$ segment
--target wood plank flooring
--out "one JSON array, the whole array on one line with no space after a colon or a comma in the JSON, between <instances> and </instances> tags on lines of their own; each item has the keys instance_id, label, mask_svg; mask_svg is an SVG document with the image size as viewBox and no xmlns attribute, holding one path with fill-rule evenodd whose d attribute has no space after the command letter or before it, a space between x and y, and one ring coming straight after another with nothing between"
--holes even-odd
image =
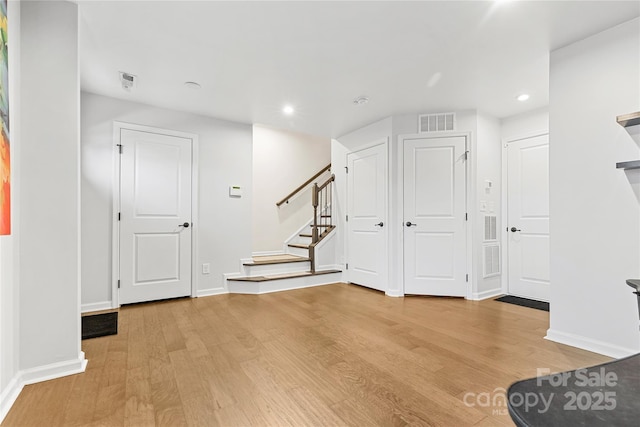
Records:
<instances>
[{"instance_id":1,"label":"wood plank flooring","mask_svg":"<svg viewBox=\"0 0 640 427\"><path fill-rule=\"evenodd\" d=\"M476 425L480 426L513 425L504 408L469 406L462 401L467 393L490 393L519 379L536 376L536 368L548 368L555 372L601 363L608 358L544 340L549 313L494 301L473 302L455 298L427 297L388 298L381 293L353 285L338 284L263 295L228 295L176 300L123 307L119 315L119 335L82 341L89 362L86 373L26 386L1 426L319 426Z\"/></svg>"}]
</instances>

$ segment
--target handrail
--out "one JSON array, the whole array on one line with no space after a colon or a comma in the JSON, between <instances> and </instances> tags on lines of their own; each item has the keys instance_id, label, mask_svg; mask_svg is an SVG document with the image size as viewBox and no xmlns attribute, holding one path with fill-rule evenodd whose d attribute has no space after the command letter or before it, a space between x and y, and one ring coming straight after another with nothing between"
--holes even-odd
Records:
<instances>
[{"instance_id":1,"label":"handrail","mask_svg":"<svg viewBox=\"0 0 640 427\"><path fill-rule=\"evenodd\" d=\"M280 201L276 203L276 206L279 207L283 204L288 202L292 197L301 191L326 171L331 169L331 164L327 165L304 183L298 187L292 192Z\"/></svg>"}]
</instances>

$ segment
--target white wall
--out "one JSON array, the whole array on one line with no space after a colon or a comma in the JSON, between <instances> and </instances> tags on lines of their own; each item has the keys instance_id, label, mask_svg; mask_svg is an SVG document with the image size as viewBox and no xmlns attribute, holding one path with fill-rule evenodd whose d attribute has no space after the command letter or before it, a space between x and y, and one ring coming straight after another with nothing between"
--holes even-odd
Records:
<instances>
[{"instance_id":1,"label":"white wall","mask_svg":"<svg viewBox=\"0 0 640 427\"><path fill-rule=\"evenodd\" d=\"M20 247L18 251L20 287L19 322L20 370L38 369L47 365L83 359L80 349L79 272L80 263L79 240L79 89L78 54L78 9L76 4L68 2L23 2L21 8L21 65L20 76L21 116L20 161L17 171L20 183Z\"/></svg>"},{"instance_id":2,"label":"white wall","mask_svg":"<svg viewBox=\"0 0 640 427\"><path fill-rule=\"evenodd\" d=\"M17 391L16 382L19 369L18 332L18 317L19 293L17 260L13 254L18 251L19 209L19 199L20 193L18 175L20 160L20 95L20 3L11 1L7 8L9 49L9 92L12 172L11 180L12 194L12 234L8 236L0 236L0 421L4 418L16 395Z\"/></svg>"},{"instance_id":3,"label":"white wall","mask_svg":"<svg viewBox=\"0 0 640 427\"><path fill-rule=\"evenodd\" d=\"M316 137L289 131L254 125L253 130L253 252L282 252L284 241L313 217L311 202L311 185L290 200L289 204L283 204L280 208L276 207L276 203L331 162L331 142L329 138ZM321 179L326 179L330 176L330 172L321 175Z\"/></svg>"},{"instance_id":4,"label":"white wall","mask_svg":"<svg viewBox=\"0 0 640 427\"><path fill-rule=\"evenodd\" d=\"M113 122L118 121L192 133L199 135L199 222L195 229L198 234L198 296L224 292L223 274L239 271L239 260L251 256L252 186L252 129L250 125L236 123L124 101L82 92L82 251L83 255L82 286L82 298L83 310L98 309L110 304L111 296L112 181L114 144L113 137ZM233 185L243 186L243 198L230 198L228 188ZM211 274L202 274L201 263L211 263Z\"/></svg>"},{"instance_id":5,"label":"white wall","mask_svg":"<svg viewBox=\"0 0 640 427\"><path fill-rule=\"evenodd\" d=\"M473 177L475 181L475 205L469 210L470 218L473 223L473 299L482 299L496 296L502 292L501 279L504 270L501 265L501 273L485 278L484 273L484 233L485 215L496 215L497 231L502 228L502 189L502 149L500 120L483 113L477 113L476 146L474 150L476 171ZM488 188L487 180L491 183L491 188ZM500 233L498 232L498 242Z\"/></svg>"},{"instance_id":6,"label":"white wall","mask_svg":"<svg viewBox=\"0 0 640 427\"><path fill-rule=\"evenodd\" d=\"M543 108L502 119L500 123L501 127L501 136L503 141L511 140L529 136L544 131L548 132L549 128L549 110L547 106Z\"/></svg>"},{"instance_id":7,"label":"white wall","mask_svg":"<svg viewBox=\"0 0 640 427\"><path fill-rule=\"evenodd\" d=\"M636 298L625 283L625 279L640 277L640 170L624 171L615 169L615 162L640 159L638 130L625 130L616 123L616 115L640 111L640 19L636 19L552 52L550 66L550 206L551 228L551 312L548 338L616 357L638 352L640 344Z\"/></svg>"},{"instance_id":8,"label":"white wall","mask_svg":"<svg viewBox=\"0 0 640 427\"><path fill-rule=\"evenodd\" d=\"M346 176L344 170L347 154L375 141L389 140L389 212L387 220L389 236L389 284L387 290L388 295L399 296L404 294L400 278L403 270L402 248L403 229L401 214L402 193L401 168L402 159L398 146L399 135L418 133L418 113L389 117L340 137L332 141L332 162L336 176L336 192L335 199L338 222L338 237L342 244L338 246L338 259L340 264L345 264L346 225L343 220L346 213ZM470 239L472 246L472 269L469 273L472 281L470 296L476 299L488 297L500 293L500 275L485 279L482 278L482 252L483 240L482 229L484 217L480 214L478 200L493 201L496 215L500 218L501 178L501 153L500 124L498 120L485 114L480 114L473 109L456 112L457 132L470 132L469 148L472 152L469 170L471 184L469 213L473 226L468 229L474 234ZM485 180L492 180L494 187L488 195L485 191L484 184Z\"/></svg>"}]
</instances>

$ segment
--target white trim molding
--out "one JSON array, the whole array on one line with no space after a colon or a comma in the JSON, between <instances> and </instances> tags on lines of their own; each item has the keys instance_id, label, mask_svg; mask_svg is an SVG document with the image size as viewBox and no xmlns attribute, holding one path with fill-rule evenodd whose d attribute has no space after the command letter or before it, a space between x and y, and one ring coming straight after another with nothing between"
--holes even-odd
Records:
<instances>
[{"instance_id":1,"label":"white trim molding","mask_svg":"<svg viewBox=\"0 0 640 427\"><path fill-rule=\"evenodd\" d=\"M501 287L497 288L480 292L473 292L471 300L475 300L477 301L489 299L504 294Z\"/></svg>"},{"instance_id":2,"label":"white trim molding","mask_svg":"<svg viewBox=\"0 0 640 427\"><path fill-rule=\"evenodd\" d=\"M562 344L563 344L615 358L620 358L629 356L638 353L638 350L622 347L609 343L593 339L578 335L555 330L548 329L545 339Z\"/></svg>"},{"instance_id":3,"label":"white trim molding","mask_svg":"<svg viewBox=\"0 0 640 427\"><path fill-rule=\"evenodd\" d=\"M85 358L85 354L81 351L76 359L69 360L36 367L19 371L11 380L0 397L0 422L2 421L18 397L24 386L76 374L85 372L88 361Z\"/></svg>"},{"instance_id":4,"label":"white trim molding","mask_svg":"<svg viewBox=\"0 0 640 427\"><path fill-rule=\"evenodd\" d=\"M215 288L198 290L196 296L197 297L203 297L219 295L223 294L227 294L229 292L223 287L221 288ZM226 276L225 278L225 283L226 281Z\"/></svg>"},{"instance_id":5,"label":"white trim molding","mask_svg":"<svg viewBox=\"0 0 640 427\"><path fill-rule=\"evenodd\" d=\"M199 281L198 269L199 251L198 253L199 207L199 166L198 162L199 152L199 136L196 134L143 125L134 124L118 121L113 121L113 146L112 207L112 280L111 290L112 302L112 309L120 306L119 298L118 283L120 267L119 262L119 245L120 223L117 216L120 211L120 192L121 158L118 146L120 144L121 130L125 129L183 138L191 140L191 221L192 225L191 252L191 297L197 297Z\"/></svg>"},{"instance_id":6,"label":"white trim molding","mask_svg":"<svg viewBox=\"0 0 640 427\"><path fill-rule=\"evenodd\" d=\"M107 310L116 308L118 308L113 306L112 301L105 301L101 302L84 304L81 305L81 313L85 313L97 311Z\"/></svg>"},{"instance_id":7,"label":"white trim molding","mask_svg":"<svg viewBox=\"0 0 640 427\"><path fill-rule=\"evenodd\" d=\"M261 256L268 256L281 255L285 254L285 251L279 250L276 250L272 251L257 251L252 253L252 257Z\"/></svg>"},{"instance_id":8,"label":"white trim molding","mask_svg":"<svg viewBox=\"0 0 640 427\"><path fill-rule=\"evenodd\" d=\"M508 196L508 144L518 141L537 137L550 134L547 128L517 135L506 138L502 138L501 183L501 195L502 201L501 212L503 224L508 224L509 220L508 215L508 209L509 205ZM501 247L500 251L501 273L501 285L503 294L509 294L509 257L508 234L507 227L503 226L500 230L499 242Z\"/></svg>"},{"instance_id":9,"label":"white trim molding","mask_svg":"<svg viewBox=\"0 0 640 427\"><path fill-rule=\"evenodd\" d=\"M6 386L4 390L0 396L0 422L2 422L13 405L18 397L24 385L20 383L19 379L20 377L20 371L14 375L14 376Z\"/></svg>"}]
</instances>

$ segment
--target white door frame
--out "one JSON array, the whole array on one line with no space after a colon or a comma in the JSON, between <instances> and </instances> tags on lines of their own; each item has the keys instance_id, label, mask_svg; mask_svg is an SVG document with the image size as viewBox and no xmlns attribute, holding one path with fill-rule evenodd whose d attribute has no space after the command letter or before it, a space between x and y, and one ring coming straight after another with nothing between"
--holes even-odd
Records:
<instances>
[{"instance_id":1,"label":"white door frame","mask_svg":"<svg viewBox=\"0 0 640 427\"><path fill-rule=\"evenodd\" d=\"M196 297L198 286L197 263L198 259L198 235L197 231L199 227L198 214L198 196L199 192L198 173L198 135L184 132L123 122L113 121L113 156L112 219L112 277L111 300L112 308L120 307L119 299L118 282L120 267L120 252L119 248L120 224L118 217L120 210L120 192L121 166L119 149L121 130L125 129L190 139L192 144L191 179L191 218L192 223L191 254L191 297Z\"/></svg>"},{"instance_id":2,"label":"white door frame","mask_svg":"<svg viewBox=\"0 0 640 427\"><path fill-rule=\"evenodd\" d=\"M345 154L345 165L348 165L348 155L354 153L380 145L384 146L387 152L387 188L385 194L386 217L385 224L389 223L388 219L390 210L389 203L390 173L389 139L385 137L385 138L376 139L371 142L361 145L354 149L350 149L350 151ZM348 224L345 223L346 238L344 239L345 243L345 258L347 265L349 261L349 245ZM348 176L346 180L345 192L347 204L346 209L346 215L349 211L348 201L349 199L349 193ZM390 234L388 230L386 233L385 244L387 248L387 252L389 255L389 244ZM387 276L386 281L388 286L390 276L389 271L390 262L389 261L389 256L387 256ZM349 278L349 270L345 268L344 280L350 283Z\"/></svg>"},{"instance_id":3,"label":"white door frame","mask_svg":"<svg viewBox=\"0 0 640 427\"><path fill-rule=\"evenodd\" d=\"M472 177L472 171L476 168L470 168L471 161L474 159L474 153L471 132L451 131L436 132L409 134L402 134L398 136L397 152L398 160L398 172L397 176L398 188L397 218L400 220L399 225L397 256L396 260L397 266L398 281L401 294L405 296L404 287L404 141L412 139L434 139L446 137L464 137L465 139L467 154L467 159L465 162L465 173L466 177L465 188L465 193L466 211L469 215L470 206L473 206L471 197L473 192L468 190L475 188L475 177ZM466 268L469 279L466 285L466 294L465 299L472 299L472 284L474 279L473 270L473 255L472 251L473 221L470 214L466 223Z\"/></svg>"},{"instance_id":4,"label":"white door frame","mask_svg":"<svg viewBox=\"0 0 640 427\"><path fill-rule=\"evenodd\" d=\"M348 158L349 154L356 153L382 144L387 152L387 162L386 166L387 174L387 182L385 194L385 204L386 208L385 217L385 226L390 224L389 218L390 208L389 204L390 172L390 163L389 140L387 137L378 139L366 144L359 146L345 154L345 164L348 165ZM387 229L385 236L385 244L388 254L386 258L387 265L386 272L386 283L388 288L390 273L389 269L390 265L390 249L389 245L390 237L390 233ZM345 256L347 265L349 261L349 243L348 224L345 223L346 236L345 241ZM347 203L346 210L348 216L350 206L348 205L349 197L349 180L347 176L346 183L346 199ZM349 270L346 269L344 279L345 280L350 283L349 276Z\"/></svg>"},{"instance_id":5,"label":"white door frame","mask_svg":"<svg viewBox=\"0 0 640 427\"><path fill-rule=\"evenodd\" d=\"M548 130L540 130L532 132L521 134L514 137L504 138L502 141L502 185L501 197L502 201L501 207L502 223L502 227L500 235L501 255L501 292L504 294L509 294L509 259L508 234L507 230L509 225L508 222L508 207L509 203L508 194L508 144L514 142L546 135L550 134Z\"/></svg>"}]
</instances>

